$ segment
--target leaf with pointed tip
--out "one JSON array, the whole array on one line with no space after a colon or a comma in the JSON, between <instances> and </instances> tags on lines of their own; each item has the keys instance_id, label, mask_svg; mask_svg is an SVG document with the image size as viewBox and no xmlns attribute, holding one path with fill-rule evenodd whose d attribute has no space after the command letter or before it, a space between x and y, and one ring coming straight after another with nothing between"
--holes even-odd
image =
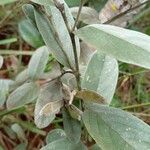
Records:
<instances>
[{"instance_id":1,"label":"leaf with pointed tip","mask_svg":"<svg viewBox=\"0 0 150 150\"><path fill-rule=\"evenodd\" d=\"M93 102L102 104L106 104L107 103L105 99L100 95L97 93L96 92L84 89L80 91L77 91L76 95L74 96L85 101L89 102Z\"/></svg>"},{"instance_id":2,"label":"leaf with pointed tip","mask_svg":"<svg viewBox=\"0 0 150 150\"><path fill-rule=\"evenodd\" d=\"M0 69L3 65L3 58L4 57L0 56Z\"/></svg>"},{"instance_id":3,"label":"leaf with pointed tip","mask_svg":"<svg viewBox=\"0 0 150 150\"><path fill-rule=\"evenodd\" d=\"M97 53L94 53L87 67L84 77L82 81L82 88L83 88L97 92L100 95L105 98L108 104L110 103L113 97L115 90L118 78L118 73L119 73L118 69L118 65L117 61L113 58L109 56L104 55L106 54L99 53L95 52Z\"/></svg>"},{"instance_id":4,"label":"leaf with pointed tip","mask_svg":"<svg viewBox=\"0 0 150 150\"><path fill-rule=\"evenodd\" d=\"M46 142L47 144L53 142L57 140L66 138L66 132L65 134L64 130L60 129L55 129L51 131L50 131L47 136L46 138Z\"/></svg>"},{"instance_id":5,"label":"leaf with pointed tip","mask_svg":"<svg viewBox=\"0 0 150 150\"><path fill-rule=\"evenodd\" d=\"M75 21L70 9L64 0L59 0L59 3L63 5L64 7L64 11L66 18L67 23L70 31L71 31L74 26L75 22ZM80 44L79 39L76 35L74 38L75 38L75 44L78 57L79 60L80 54Z\"/></svg>"},{"instance_id":6,"label":"leaf with pointed tip","mask_svg":"<svg viewBox=\"0 0 150 150\"><path fill-rule=\"evenodd\" d=\"M44 47L41 47L35 51L35 52L31 58L31 59L28 66L28 74L31 79L38 79L41 75L42 74L44 73L44 70L48 61L49 53L49 52L46 46L42 46Z\"/></svg>"},{"instance_id":7,"label":"leaf with pointed tip","mask_svg":"<svg viewBox=\"0 0 150 150\"><path fill-rule=\"evenodd\" d=\"M96 142L102 149L115 150L119 149L120 150L145 150L149 149L150 145L150 127L145 123L141 120L135 117L130 114L119 109L114 108L97 104L91 104L93 105L88 105L87 108L83 114L83 121L89 133Z\"/></svg>"},{"instance_id":8,"label":"leaf with pointed tip","mask_svg":"<svg viewBox=\"0 0 150 150\"><path fill-rule=\"evenodd\" d=\"M69 31L68 31L63 18L61 12L54 6L45 6L46 11L49 16L52 16L49 18L55 32L55 36L58 40L59 41L59 45L60 45L68 61L68 62L73 69L75 66L75 62L74 58L73 47L70 35L69 36ZM69 22L68 24L70 24ZM61 25L61 29L60 27Z\"/></svg>"},{"instance_id":9,"label":"leaf with pointed tip","mask_svg":"<svg viewBox=\"0 0 150 150\"><path fill-rule=\"evenodd\" d=\"M64 109L63 112L63 123L65 132L69 140L74 143L78 143L80 141L81 133L81 125L79 121L71 117L67 109Z\"/></svg>"},{"instance_id":10,"label":"leaf with pointed tip","mask_svg":"<svg viewBox=\"0 0 150 150\"><path fill-rule=\"evenodd\" d=\"M51 23L49 19L45 15L41 13L36 10L34 11L36 12L34 12L37 25L38 29L42 36L44 41L48 47L52 52L57 60L62 64L65 66L70 67L70 64L68 62L68 58L66 56L66 52L65 54L63 47L62 49L62 45L61 45L59 40L55 32L54 28ZM59 22L56 23L59 23L59 28L60 26L60 19ZM61 29L63 30L62 27Z\"/></svg>"},{"instance_id":11,"label":"leaf with pointed tip","mask_svg":"<svg viewBox=\"0 0 150 150\"><path fill-rule=\"evenodd\" d=\"M10 109L20 107L27 104L32 102L38 97L39 91L39 87L36 83L30 82L32 83L26 83L19 87L14 91L10 94L7 100L7 108Z\"/></svg>"},{"instance_id":12,"label":"leaf with pointed tip","mask_svg":"<svg viewBox=\"0 0 150 150\"><path fill-rule=\"evenodd\" d=\"M44 110L49 104L50 102L52 105L51 104L52 108L54 103L55 106L54 107L58 110L62 107L63 97L62 89L61 84L59 81L55 80L43 86L41 90L38 98L36 104L35 108L34 115L35 124L40 128L45 128L47 126L54 120L55 116L55 115L58 111L53 112L49 111L49 109ZM57 107L55 107L56 102L59 102L60 102L61 105L59 105L59 103Z\"/></svg>"},{"instance_id":13,"label":"leaf with pointed tip","mask_svg":"<svg viewBox=\"0 0 150 150\"><path fill-rule=\"evenodd\" d=\"M26 17L34 26L36 29L36 23L34 13L34 9L33 5L29 4L24 4L22 7L24 13Z\"/></svg>"},{"instance_id":14,"label":"leaf with pointed tip","mask_svg":"<svg viewBox=\"0 0 150 150\"><path fill-rule=\"evenodd\" d=\"M9 85L13 84L13 81L9 80L2 80L1 78L0 83L0 107L4 107L3 106L7 98L7 96L9 93Z\"/></svg>"},{"instance_id":15,"label":"leaf with pointed tip","mask_svg":"<svg viewBox=\"0 0 150 150\"><path fill-rule=\"evenodd\" d=\"M26 19L24 20L22 20L19 24L19 31L21 35L22 38L30 45L35 48L37 48L44 45L43 39L42 38L39 32L31 22L30 24L30 21Z\"/></svg>"},{"instance_id":16,"label":"leaf with pointed tip","mask_svg":"<svg viewBox=\"0 0 150 150\"><path fill-rule=\"evenodd\" d=\"M102 52L119 60L123 62L129 63L143 67L150 69L150 36L144 34L139 32L126 29L110 25L94 24L95 25L90 25L82 28L77 31L76 34L83 40L94 46L98 51L98 52Z\"/></svg>"},{"instance_id":17,"label":"leaf with pointed tip","mask_svg":"<svg viewBox=\"0 0 150 150\"><path fill-rule=\"evenodd\" d=\"M51 143L50 143L42 148L41 150L87 150L87 148L84 144L80 142L76 144L71 143L67 138L65 138L63 139L57 140Z\"/></svg>"},{"instance_id":18,"label":"leaf with pointed tip","mask_svg":"<svg viewBox=\"0 0 150 150\"><path fill-rule=\"evenodd\" d=\"M83 6L82 11L80 15L80 18L78 18L86 24L93 24L100 23L99 16L98 12L94 9L89 7L84 7ZM79 7L73 7L70 9L72 14L76 19L78 13Z\"/></svg>"}]
</instances>

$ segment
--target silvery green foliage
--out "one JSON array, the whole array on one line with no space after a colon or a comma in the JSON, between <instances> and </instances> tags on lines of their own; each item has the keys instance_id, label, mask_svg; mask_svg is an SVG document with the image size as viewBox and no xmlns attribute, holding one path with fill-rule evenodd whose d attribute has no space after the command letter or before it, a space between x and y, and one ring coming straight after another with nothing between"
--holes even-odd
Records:
<instances>
[{"instance_id":1,"label":"silvery green foliage","mask_svg":"<svg viewBox=\"0 0 150 150\"><path fill-rule=\"evenodd\" d=\"M55 12L55 13L50 15L55 15L56 13L58 17L53 19L57 19L50 22L48 19L48 17L41 13L35 10L35 15L37 26L45 42L48 47L53 53L56 59L61 63L66 66L70 68L70 67L74 67L74 60L70 60L69 62L69 59L73 57L73 51L71 52L73 49L72 44L68 44L71 42L70 41L69 33L68 32L65 26L64 26L64 22L60 13L58 9L53 6L49 6L49 11L54 10ZM60 22L63 26L61 26L65 28L60 31L65 33L61 33L61 38L62 39L58 38L58 29L60 29ZM64 38L68 41L63 41L63 39ZM64 43L66 42L69 42L69 43ZM67 37L67 38L65 37L66 35ZM63 32L66 31L67 31L67 32ZM48 12L50 13L52 12ZM55 25L55 29L54 27ZM65 46L64 48L64 44Z\"/></svg>"},{"instance_id":2,"label":"silvery green foliage","mask_svg":"<svg viewBox=\"0 0 150 150\"><path fill-rule=\"evenodd\" d=\"M76 149L83 150L87 150L86 146L82 143L80 142L76 144L70 142L67 138L62 138L64 139L60 139L55 141L48 144L42 148L40 149L43 150L78 150Z\"/></svg>"},{"instance_id":3,"label":"silvery green foliage","mask_svg":"<svg viewBox=\"0 0 150 150\"><path fill-rule=\"evenodd\" d=\"M82 82L82 88L83 88L95 91L96 92L103 96L107 101L108 105L110 103L113 97L115 90L118 78L118 72L119 74L118 68L118 64L116 60L117 59L115 59L100 52L95 52L97 53L94 53L87 66L87 68L84 76Z\"/></svg>"},{"instance_id":4,"label":"silvery green foliage","mask_svg":"<svg viewBox=\"0 0 150 150\"><path fill-rule=\"evenodd\" d=\"M75 149L84 150L88 149L81 141L81 133L84 133L81 127L85 127L97 145L92 147L92 149L113 150L147 150L150 146L150 127L139 119L121 110L104 105L110 103L114 94L118 78L118 64L117 60L133 64L150 69L150 37L138 32L125 29L109 25L95 24L84 27L80 29L75 28L75 32L71 32L75 22L70 10L64 0L31 0L37 5L25 5L23 9L27 17L38 32L42 37L46 45L37 49L31 58L27 69L26 69L18 75L15 81L16 87L11 91L5 88L10 94L7 100L7 108L10 109L22 106L31 103L35 103L34 117L35 123L39 128L44 128L53 122L57 114L61 113L63 118L63 124L64 130L58 129L50 132L47 137L47 145L40 150L77 150ZM97 12L90 8L85 9L86 15L80 17L88 24L92 11L97 16ZM45 72L46 65L49 61L49 54L53 54L54 60L51 64L52 68L49 72ZM77 89L77 83L80 84L78 78L79 74L81 79L81 90ZM82 50L80 56L80 45L79 38L83 40L81 44ZM98 0L95 3L91 0L88 2L94 7ZM101 1L101 7L108 1L106 0ZM81 64L75 64L80 59ZM81 118L84 124L80 124ZM68 3L72 3L72 1L67 1Z\"/></svg>"},{"instance_id":5,"label":"silvery green foliage","mask_svg":"<svg viewBox=\"0 0 150 150\"><path fill-rule=\"evenodd\" d=\"M46 142L47 144L60 139L66 138L66 132L65 134L64 130L60 129L55 129L51 131L50 131L47 136L46 138Z\"/></svg>"},{"instance_id":6,"label":"silvery green foliage","mask_svg":"<svg viewBox=\"0 0 150 150\"><path fill-rule=\"evenodd\" d=\"M34 79L38 79L44 72L44 70L48 61L49 52L47 47L46 46L42 46L44 47L41 47L38 49L36 51L33 55L29 63L28 68L28 74L29 78Z\"/></svg>"},{"instance_id":7,"label":"silvery green foliage","mask_svg":"<svg viewBox=\"0 0 150 150\"><path fill-rule=\"evenodd\" d=\"M34 101L38 97L39 91L39 87L36 83L32 82L28 83L26 83L19 87L10 94L7 100L7 109L10 109L23 106L26 104L28 104Z\"/></svg>"},{"instance_id":8,"label":"silvery green foliage","mask_svg":"<svg viewBox=\"0 0 150 150\"><path fill-rule=\"evenodd\" d=\"M71 117L71 116L68 111L69 110L63 110L63 121L64 129L66 133L66 135L71 142L74 143L78 143L80 141L81 133L81 125L79 121Z\"/></svg>"},{"instance_id":9,"label":"silvery green foliage","mask_svg":"<svg viewBox=\"0 0 150 150\"><path fill-rule=\"evenodd\" d=\"M87 42L92 45L96 48L98 52L102 52L119 60L123 62L124 62L136 65L150 69L150 62L149 64L150 56L150 49L149 51L150 45L150 38L149 36L139 32L126 29L110 25L105 25L96 24L92 25L89 25L78 30L76 33L80 38L86 42Z\"/></svg>"},{"instance_id":10,"label":"silvery green foliage","mask_svg":"<svg viewBox=\"0 0 150 150\"><path fill-rule=\"evenodd\" d=\"M16 76L15 83L18 84L22 84L28 80L29 78L28 73L28 69L26 69L22 71Z\"/></svg>"},{"instance_id":11,"label":"silvery green foliage","mask_svg":"<svg viewBox=\"0 0 150 150\"><path fill-rule=\"evenodd\" d=\"M23 11L25 15L30 22L31 23L34 25L35 25L36 28L36 26L34 12L34 7L30 4L26 4L22 6Z\"/></svg>"},{"instance_id":12,"label":"silvery green foliage","mask_svg":"<svg viewBox=\"0 0 150 150\"><path fill-rule=\"evenodd\" d=\"M141 150L146 150L150 148L150 127L139 119L124 111L114 108L97 104L90 104L92 105L88 105L86 110L83 114L83 120L86 127L88 131L93 138L100 147L105 150L111 149L112 150L117 150L115 149L124 150L138 150L143 149Z\"/></svg>"},{"instance_id":13,"label":"silvery green foliage","mask_svg":"<svg viewBox=\"0 0 150 150\"><path fill-rule=\"evenodd\" d=\"M44 45L43 39L42 38L40 34L36 28L29 20L26 19L22 20L19 24L19 30L20 34L25 41L30 45L35 48L37 48Z\"/></svg>"},{"instance_id":14,"label":"silvery green foliage","mask_svg":"<svg viewBox=\"0 0 150 150\"><path fill-rule=\"evenodd\" d=\"M5 104L7 97L9 94L9 86L13 84L13 81L11 80L4 80L0 79L0 107L3 107L4 103Z\"/></svg>"},{"instance_id":15,"label":"silvery green foliage","mask_svg":"<svg viewBox=\"0 0 150 150\"><path fill-rule=\"evenodd\" d=\"M63 96L61 84L60 82L56 80L57 81L53 81L43 86L41 90L40 91L39 96L36 103L34 115L35 123L39 128L43 128L47 126L55 119L55 115L59 112L61 107L62 107L63 100Z\"/></svg>"}]
</instances>

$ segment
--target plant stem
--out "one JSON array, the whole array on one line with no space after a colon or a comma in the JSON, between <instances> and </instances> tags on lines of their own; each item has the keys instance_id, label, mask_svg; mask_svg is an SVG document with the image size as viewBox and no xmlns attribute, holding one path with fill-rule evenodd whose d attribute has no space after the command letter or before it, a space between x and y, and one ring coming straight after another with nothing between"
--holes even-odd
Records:
<instances>
[{"instance_id":1,"label":"plant stem","mask_svg":"<svg viewBox=\"0 0 150 150\"><path fill-rule=\"evenodd\" d=\"M137 116L144 117L150 117L150 114L140 113L135 113L133 112L132 114Z\"/></svg>"},{"instance_id":2,"label":"plant stem","mask_svg":"<svg viewBox=\"0 0 150 150\"><path fill-rule=\"evenodd\" d=\"M13 50L5 50L1 49L3 50L0 49L0 55L31 55L35 52L31 51L27 51Z\"/></svg>"},{"instance_id":3,"label":"plant stem","mask_svg":"<svg viewBox=\"0 0 150 150\"><path fill-rule=\"evenodd\" d=\"M146 103L139 104L128 106L122 107L123 110L136 108L140 107L149 106L150 104L150 102Z\"/></svg>"},{"instance_id":4,"label":"plant stem","mask_svg":"<svg viewBox=\"0 0 150 150\"><path fill-rule=\"evenodd\" d=\"M75 37L73 33L71 33L71 37L73 46L74 56L75 61L76 71L75 75L77 83L78 90L81 90L81 85L80 76L79 63L77 52L76 46Z\"/></svg>"},{"instance_id":5,"label":"plant stem","mask_svg":"<svg viewBox=\"0 0 150 150\"><path fill-rule=\"evenodd\" d=\"M0 112L0 118L6 115L13 113L21 113L26 111L26 107L23 106L23 107L18 108L9 110L5 110Z\"/></svg>"},{"instance_id":6,"label":"plant stem","mask_svg":"<svg viewBox=\"0 0 150 150\"><path fill-rule=\"evenodd\" d=\"M78 24L78 23L82 9L82 8L84 4L84 0L80 0L80 4L79 8L75 22L73 27L71 31L72 32L73 32Z\"/></svg>"},{"instance_id":7,"label":"plant stem","mask_svg":"<svg viewBox=\"0 0 150 150\"><path fill-rule=\"evenodd\" d=\"M134 7L132 7L129 9L123 12L118 15L117 15L111 19L105 22L104 23L104 24L108 24L120 18L128 13L129 13L134 10L146 4L150 3L150 1L149 0L147 1L142 3Z\"/></svg>"},{"instance_id":8,"label":"plant stem","mask_svg":"<svg viewBox=\"0 0 150 150\"><path fill-rule=\"evenodd\" d=\"M49 79L41 83L43 84L41 85L51 82L60 78L64 75L68 73L73 74L75 73L71 71L66 71L64 72L60 75L52 79Z\"/></svg>"},{"instance_id":9,"label":"plant stem","mask_svg":"<svg viewBox=\"0 0 150 150\"><path fill-rule=\"evenodd\" d=\"M46 134L46 132L37 128L36 126L28 122L19 120L17 119L15 119L15 123L21 124L20 125L24 128L25 128L30 131L34 133L41 134L39 135L45 136Z\"/></svg>"}]
</instances>

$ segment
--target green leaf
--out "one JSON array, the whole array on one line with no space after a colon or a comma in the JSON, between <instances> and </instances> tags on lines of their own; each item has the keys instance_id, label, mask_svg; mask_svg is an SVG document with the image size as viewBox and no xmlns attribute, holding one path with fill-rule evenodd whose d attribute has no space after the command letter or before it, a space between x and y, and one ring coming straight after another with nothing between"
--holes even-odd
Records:
<instances>
[{"instance_id":1,"label":"green leaf","mask_svg":"<svg viewBox=\"0 0 150 150\"><path fill-rule=\"evenodd\" d=\"M70 141L70 142L77 143L80 141L81 133L81 125L79 121L74 119L74 118L71 117L67 109L64 109L63 112L63 123L65 132L67 136Z\"/></svg>"},{"instance_id":2,"label":"green leaf","mask_svg":"<svg viewBox=\"0 0 150 150\"><path fill-rule=\"evenodd\" d=\"M44 128L50 124L54 119L55 118L55 114L59 112L59 111L62 106L63 100L63 96L61 84L59 81L55 80L43 86L41 90L38 98L36 104L34 114L35 124L40 128Z\"/></svg>"},{"instance_id":3,"label":"green leaf","mask_svg":"<svg viewBox=\"0 0 150 150\"><path fill-rule=\"evenodd\" d=\"M35 48L37 48L44 45L43 39L42 38L40 34L33 24L28 20L26 19L24 20L22 20L19 24L19 31L22 38L30 45Z\"/></svg>"},{"instance_id":4,"label":"green leaf","mask_svg":"<svg viewBox=\"0 0 150 150\"><path fill-rule=\"evenodd\" d=\"M9 85L10 85L14 82L10 80L2 80L1 78L0 83L0 107L4 107L3 106L7 98L7 96L9 93Z\"/></svg>"},{"instance_id":5,"label":"green leaf","mask_svg":"<svg viewBox=\"0 0 150 150\"><path fill-rule=\"evenodd\" d=\"M22 7L24 13L27 19L36 27L36 23L34 13L34 7L30 4L24 4Z\"/></svg>"},{"instance_id":6,"label":"green leaf","mask_svg":"<svg viewBox=\"0 0 150 150\"><path fill-rule=\"evenodd\" d=\"M31 79L38 79L41 75L42 74L44 73L44 70L48 61L49 53L49 52L46 46L42 46L44 47L41 47L35 51L35 52L31 58L31 59L28 66L28 74Z\"/></svg>"},{"instance_id":7,"label":"green leaf","mask_svg":"<svg viewBox=\"0 0 150 150\"><path fill-rule=\"evenodd\" d=\"M71 31L74 26L75 22L74 18L69 7L68 6L65 2L64 0L60 0L60 2L64 7L64 11L66 18L67 23L70 31ZM78 57L79 60L80 54L80 44L79 39L76 35L74 38L75 38L75 45Z\"/></svg>"},{"instance_id":8,"label":"green leaf","mask_svg":"<svg viewBox=\"0 0 150 150\"><path fill-rule=\"evenodd\" d=\"M4 59L2 58L4 57L0 56L0 68L2 68Z\"/></svg>"},{"instance_id":9,"label":"green leaf","mask_svg":"<svg viewBox=\"0 0 150 150\"><path fill-rule=\"evenodd\" d=\"M105 99L100 95L97 93L96 92L84 89L80 91L79 92L78 90L75 96L76 97L83 100L87 102L93 102L102 104L106 104L107 103Z\"/></svg>"},{"instance_id":10,"label":"green leaf","mask_svg":"<svg viewBox=\"0 0 150 150\"><path fill-rule=\"evenodd\" d=\"M119 109L114 108L106 106L95 104L94 104L87 106L86 110L83 114L83 121L89 133L96 142L102 149L107 150L118 150L116 149L123 150L148 150L150 146L150 127L145 123L141 120L135 117L130 114Z\"/></svg>"},{"instance_id":11,"label":"green leaf","mask_svg":"<svg viewBox=\"0 0 150 150\"><path fill-rule=\"evenodd\" d=\"M97 53L94 53L87 67L84 77L82 81L82 88L83 88L97 92L100 95L106 99L108 104L110 103L113 97L115 90L118 78L118 73L119 73L118 69L118 65L117 61L113 58L105 55L106 54L99 53L95 52Z\"/></svg>"},{"instance_id":12,"label":"green leaf","mask_svg":"<svg viewBox=\"0 0 150 150\"><path fill-rule=\"evenodd\" d=\"M87 65L89 62L95 50L94 48L90 46L86 43L82 41L81 44L81 49L80 60L80 64L84 66L88 66Z\"/></svg>"},{"instance_id":13,"label":"green leaf","mask_svg":"<svg viewBox=\"0 0 150 150\"><path fill-rule=\"evenodd\" d=\"M57 140L66 138L66 132L65 134L64 130L60 129L55 129L51 131L50 131L47 136L46 138L46 142L47 144L53 142Z\"/></svg>"},{"instance_id":14,"label":"green leaf","mask_svg":"<svg viewBox=\"0 0 150 150\"><path fill-rule=\"evenodd\" d=\"M10 94L7 100L7 108L10 109L23 106L23 105L33 102L37 97L39 93L39 86L36 84L32 82L30 83L26 83L19 87L14 91Z\"/></svg>"},{"instance_id":15,"label":"green leaf","mask_svg":"<svg viewBox=\"0 0 150 150\"><path fill-rule=\"evenodd\" d=\"M100 23L99 16L98 12L96 10L89 7L83 7L81 12L80 17L79 19L85 23L86 24L93 24ZM76 18L78 13L79 7L74 7L70 9L73 16Z\"/></svg>"},{"instance_id":16,"label":"green leaf","mask_svg":"<svg viewBox=\"0 0 150 150\"><path fill-rule=\"evenodd\" d=\"M49 18L51 23L53 27L53 29L55 32L55 38L57 38L59 42L60 47L62 48L63 52L64 53L69 64L72 68L75 67L75 61L74 56L73 47L70 35L69 36L69 31L68 31L63 18L60 11L54 6L45 6L46 11L49 16L52 16ZM61 25L61 29L60 27Z\"/></svg>"},{"instance_id":17,"label":"green leaf","mask_svg":"<svg viewBox=\"0 0 150 150\"><path fill-rule=\"evenodd\" d=\"M96 24L94 25L90 25L82 28L77 31L76 34L83 40L94 46L98 51L98 52L102 52L108 55L112 56L117 59L124 62L129 63L150 69L150 43L150 38L149 36L142 33L136 32L138 31L133 31L126 29L109 25L100 25Z\"/></svg>"},{"instance_id":18,"label":"green leaf","mask_svg":"<svg viewBox=\"0 0 150 150\"><path fill-rule=\"evenodd\" d=\"M19 0L0 0L0 5L4 5L16 2L17 1Z\"/></svg>"},{"instance_id":19,"label":"green leaf","mask_svg":"<svg viewBox=\"0 0 150 150\"><path fill-rule=\"evenodd\" d=\"M87 150L86 146L82 143L80 141L78 144L74 144L70 142L67 138L63 138L65 139L62 139L55 141L51 143L50 143L41 149L42 150Z\"/></svg>"},{"instance_id":20,"label":"green leaf","mask_svg":"<svg viewBox=\"0 0 150 150\"><path fill-rule=\"evenodd\" d=\"M56 31L55 31L53 26L48 18L43 14L35 10L35 15L37 26L42 36L44 41L50 50L51 50L55 57L59 62L65 66L70 67L70 64L69 64L67 56L64 50L61 45L57 35L56 36ZM56 22L59 23L59 29L61 25L60 24L60 20L59 20L57 16L57 18L59 21ZM64 32L63 31L63 27L62 29L61 27L62 31L60 33ZM61 20L62 22L62 18L61 16ZM55 12L54 10L53 14ZM60 12L59 15L60 17ZM63 26L64 28L64 23ZM68 48L67 49L68 51Z\"/></svg>"},{"instance_id":21,"label":"green leaf","mask_svg":"<svg viewBox=\"0 0 150 150\"><path fill-rule=\"evenodd\" d=\"M15 80L17 84L21 84L28 80L29 78L28 73L28 69L26 69L22 71L17 75Z\"/></svg>"}]
</instances>

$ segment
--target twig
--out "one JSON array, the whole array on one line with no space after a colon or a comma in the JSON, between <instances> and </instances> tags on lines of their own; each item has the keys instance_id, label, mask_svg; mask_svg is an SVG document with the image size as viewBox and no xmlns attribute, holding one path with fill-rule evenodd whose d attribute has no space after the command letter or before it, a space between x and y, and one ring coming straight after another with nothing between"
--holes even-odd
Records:
<instances>
[{"instance_id":1,"label":"twig","mask_svg":"<svg viewBox=\"0 0 150 150\"><path fill-rule=\"evenodd\" d=\"M80 0L80 4L79 8L75 22L73 27L71 31L72 33L74 31L78 23L82 9L82 8L84 4L84 0Z\"/></svg>"},{"instance_id":2,"label":"twig","mask_svg":"<svg viewBox=\"0 0 150 150\"><path fill-rule=\"evenodd\" d=\"M64 71L62 74L52 79L49 79L41 83L41 85L48 83L61 78L62 76L68 73L74 74L74 72L70 71Z\"/></svg>"},{"instance_id":3,"label":"twig","mask_svg":"<svg viewBox=\"0 0 150 150\"><path fill-rule=\"evenodd\" d=\"M138 8L146 4L150 3L150 1L149 0L140 4L125 11L116 16L109 20L105 22L104 23L104 24L108 24L120 18L125 15Z\"/></svg>"},{"instance_id":4,"label":"twig","mask_svg":"<svg viewBox=\"0 0 150 150\"><path fill-rule=\"evenodd\" d=\"M73 46L74 56L76 68L76 74L75 74L77 82L78 90L81 90L81 85L80 76L79 63L77 52L75 39L74 34L71 34L71 37Z\"/></svg>"},{"instance_id":5,"label":"twig","mask_svg":"<svg viewBox=\"0 0 150 150\"><path fill-rule=\"evenodd\" d=\"M132 114L137 116L144 117L150 117L150 114L140 113L136 113L132 112L134 113L131 112Z\"/></svg>"},{"instance_id":6,"label":"twig","mask_svg":"<svg viewBox=\"0 0 150 150\"><path fill-rule=\"evenodd\" d=\"M149 106L150 104L150 102L146 103L139 104L128 106L122 107L123 110L136 108L141 107Z\"/></svg>"},{"instance_id":7,"label":"twig","mask_svg":"<svg viewBox=\"0 0 150 150\"><path fill-rule=\"evenodd\" d=\"M0 55L33 55L34 51L28 51L14 50L8 50L0 49Z\"/></svg>"}]
</instances>

